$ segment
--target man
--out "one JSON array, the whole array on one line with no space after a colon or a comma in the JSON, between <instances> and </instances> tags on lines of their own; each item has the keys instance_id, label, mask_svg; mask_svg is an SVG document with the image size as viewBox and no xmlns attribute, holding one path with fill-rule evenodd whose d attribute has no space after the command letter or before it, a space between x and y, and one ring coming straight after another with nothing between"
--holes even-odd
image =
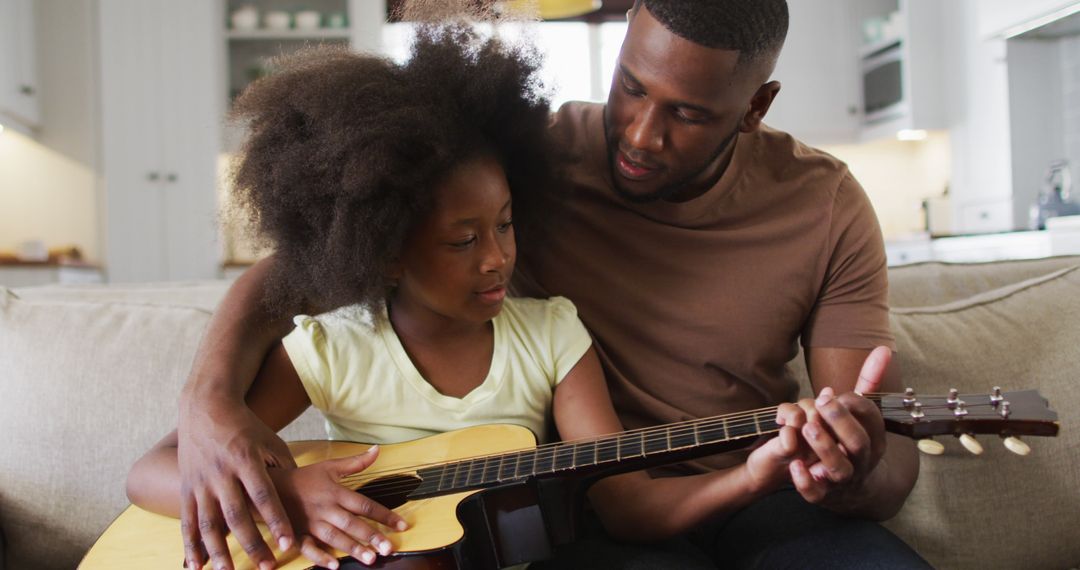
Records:
<instances>
[{"instance_id":1,"label":"man","mask_svg":"<svg viewBox=\"0 0 1080 570\"><path fill-rule=\"evenodd\" d=\"M770 78L788 27L785 0L640 0L633 8L607 105L567 104L555 115L553 134L576 157L568 172L571 190L552 204L553 219L538 247L519 261L518 292L529 295L570 297L593 334L619 416L627 429L767 406L793 400L798 389L784 370L801 341L817 401L803 404L810 419L801 432L814 459L806 460L775 440L748 454L725 455L654 473L658 476L725 469L731 503L695 533L650 547L616 544L599 529L561 553L550 567L695 567L755 565L926 567L916 554L874 522L896 514L914 483L919 463L911 441L884 433L880 412L852 391L897 391L897 375L886 373L890 351L875 346L893 347L887 319L885 256L876 218L862 190L840 162L760 124L781 86ZM179 457L185 482L184 535L190 551L199 543L218 544L226 523L255 562L273 561L254 529L245 501L248 496L283 547L295 540L263 466L291 463L283 444L242 409L243 395L268 347L289 330L289 319L268 317L260 310L261 280L272 260L254 266L235 284L214 317L181 402ZM777 481L770 486L744 485L750 479Z\"/></svg>"}]
</instances>

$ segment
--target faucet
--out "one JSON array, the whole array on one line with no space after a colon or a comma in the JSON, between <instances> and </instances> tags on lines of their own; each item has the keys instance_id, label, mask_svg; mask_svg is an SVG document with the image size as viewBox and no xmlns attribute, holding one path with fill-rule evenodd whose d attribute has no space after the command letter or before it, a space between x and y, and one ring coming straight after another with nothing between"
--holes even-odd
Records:
<instances>
[{"instance_id":1,"label":"faucet","mask_svg":"<svg viewBox=\"0 0 1080 570\"><path fill-rule=\"evenodd\" d=\"M1070 166L1068 160L1062 159L1051 162L1046 173L1041 190L1035 204L1032 205L1030 212L1030 224L1032 229L1045 229L1046 220L1054 217L1080 214L1080 206L1072 198L1072 180Z\"/></svg>"}]
</instances>

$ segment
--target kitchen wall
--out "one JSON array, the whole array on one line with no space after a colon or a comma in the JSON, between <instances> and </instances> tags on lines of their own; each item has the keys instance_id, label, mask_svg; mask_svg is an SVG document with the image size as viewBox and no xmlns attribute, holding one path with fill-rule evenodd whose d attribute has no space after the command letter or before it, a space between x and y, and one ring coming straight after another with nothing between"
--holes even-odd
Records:
<instances>
[{"instance_id":1,"label":"kitchen wall","mask_svg":"<svg viewBox=\"0 0 1080 570\"><path fill-rule=\"evenodd\" d=\"M20 243L26 240L42 240L48 248L77 246L87 260L98 261L100 257L97 214L98 210L96 188L99 182L96 172L82 163L11 130L5 130L0 136L0 251L13 252Z\"/></svg>"},{"instance_id":2,"label":"kitchen wall","mask_svg":"<svg viewBox=\"0 0 1080 570\"><path fill-rule=\"evenodd\" d=\"M35 2L36 18L37 64L41 113L41 128L32 139L7 129L0 134L0 251L12 251L23 240L40 239L49 247L77 246L90 262L100 262L102 258L100 208L99 110L96 81L94 2Z\"/></svg>"},{"instance_id":3,"label":"kitchen wall","mask_svg":"<svg viewBox=\"0 0 1080 570\"><path fill-rule=\"evenodd\" d=\"M924 199L941 197L952 177L950 139L947 132L930 131L922 141L903 141L887 139L859 144L821 146L821 149L846 162L850 170L866 191L877 213L886 240L906 238L927 230L921 206ZM935 200L936 205L942 206L947 202ZM938 233L946 228L934 228Z\"/></svg>"}]
</instances>

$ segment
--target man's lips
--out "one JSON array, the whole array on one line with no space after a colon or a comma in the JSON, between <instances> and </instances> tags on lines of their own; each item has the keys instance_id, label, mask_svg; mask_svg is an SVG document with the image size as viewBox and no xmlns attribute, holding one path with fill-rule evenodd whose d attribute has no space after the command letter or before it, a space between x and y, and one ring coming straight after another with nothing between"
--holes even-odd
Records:
<instances>
[{"instance_id":1,"label":"man's lips","mask_svg":"<svg viewBox=\"0 0 1080 570\"><path fill-rule=\"evenodd\" d=\"M657 172L660 169L656 166L640 163L632 160L621 151L618 151L616 161L618 170L621 175L632 180L639 180L648 178Z\"/></svg>"}]
</instances>

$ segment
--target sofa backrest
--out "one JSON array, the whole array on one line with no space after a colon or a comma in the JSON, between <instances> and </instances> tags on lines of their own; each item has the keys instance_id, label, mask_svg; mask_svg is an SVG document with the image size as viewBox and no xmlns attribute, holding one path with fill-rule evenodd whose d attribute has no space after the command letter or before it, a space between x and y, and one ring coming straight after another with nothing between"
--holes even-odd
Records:
<instances>
[{"instance_id":1,"label":"sofa backrest","mask_svg":"<svg viewBox=\"0 0 1080 570\"><path fill-rule=\"evenodd\" d=\"M212 306L227 286L219 283L214 291L186 291L186 296L171 294L163 288L122 293L110 289L34 290L23 299L0 287L0 475L0 526L6 536L8 570L31 568L73 568L98 535L127 504L123 485L129 466L155 442L175 426L177 396L191 365L197 344L210 317ZM285 434L290 440L326 437L319 414L311 412Z\"/></svg>"},{"instance_id":2,"label":"sofa backrest","mask_svg":"<svg viewBox=\"0 0 1080 570\"><path fill-rule=\"evenodd\" d=\"M922 307L936 306L965 299L975 295L1048 274L1057 270L1080 265L1080 256L1060 256L1028 260L1016 260L982 263L961 263L927 262L889 268L890 297L889 302L891 308Z\"/></svg>"}]
</instances>

